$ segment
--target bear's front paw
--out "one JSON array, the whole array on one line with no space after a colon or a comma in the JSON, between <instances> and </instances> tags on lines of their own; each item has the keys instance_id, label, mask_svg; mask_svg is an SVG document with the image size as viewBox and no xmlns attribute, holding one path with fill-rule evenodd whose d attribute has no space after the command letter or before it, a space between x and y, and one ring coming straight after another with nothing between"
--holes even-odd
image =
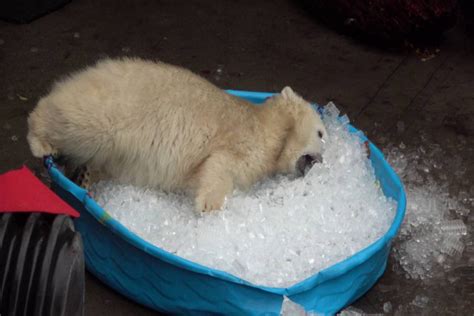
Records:
<instances>
[{"instance_id":1,"label":"bear's front paw","mask_svg":"<svg viewBox=\"0 0 474 316\"><path fill-rule=\"evenodd\" d=\"M207 212L221 209L224 203L225 198L225 194L224 194L220 192L214 192L204 192L197 195L196 200L196 208L198 212Z\"/></svg>"}]
</instances>

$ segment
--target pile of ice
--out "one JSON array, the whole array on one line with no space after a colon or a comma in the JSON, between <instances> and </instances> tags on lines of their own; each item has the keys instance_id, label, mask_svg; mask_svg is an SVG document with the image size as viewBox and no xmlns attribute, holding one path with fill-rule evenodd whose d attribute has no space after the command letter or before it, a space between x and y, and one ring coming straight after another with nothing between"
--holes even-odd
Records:
<instances>
[{"instance_id":1,"label":"pile of ice","mask_svg":"<svg viewBox=\"0 0 474 316\"><path fill-rule=\"evenodd\" d=\"M418 279L424 279L443 275L461 255L465 247L465 241L468 231L463 219L469 214L468 204L472 203L467 192L459 192L450 195L447 179L449 178L462 180L463 170L463 163L456 157L449 155L437 144L424 142L422 146L415 148L408 148L402 143L398 146L390 146L385 150L387 159L404 183L407 196L407 206L405 220L400 231L397 244L394 249L394 254L407 278ZM449 169L455 170L449 174ZM455 164L450 167L446 164Z\"/></svg>"},{"instance_id":2,"label":"pile of ice","mask_svg":"<svg viewBox=\"0 0 474 316\"><path fill-rule=\"evenodd\" d=\"M309 312L304 309L304 307L292 301L288 298L285 295L283 300L282 307L282 308L280 312L280 316L316 316L318 315L314 312Z\"/></svg>"},{"instance_id":3,"label":"pile of ice","mask_svg":"<svg viewBox=\"0 0 474 316\"><path fill-rule=\"evenodd\" d=\"M357 136L347 131L348 117L344 116L338 119L339 111L331 102L324 110L324 120L329 136L323 156L324 163L315 165L304 178L291 179L281 176L265 180L246 193L236 192L227 201L222 211L199 215L194 211L192 200L186 196L103 182L96 186L93 193L99 204L111 215L131 230L146 240L172 253L203 265L228 272L256 284L281 287L289 286L312 275L316 272L348 257L374 242L386 232L393 221L396 203L386 198L378 186L365 147Z\"/></svg>"}]
</instances>

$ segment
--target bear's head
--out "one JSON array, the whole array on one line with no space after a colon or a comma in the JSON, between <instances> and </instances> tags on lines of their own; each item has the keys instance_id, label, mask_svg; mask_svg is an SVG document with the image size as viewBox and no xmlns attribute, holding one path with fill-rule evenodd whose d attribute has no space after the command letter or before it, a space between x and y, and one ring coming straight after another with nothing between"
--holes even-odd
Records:
<instances>
[{"instance_id":1,"label":"bear's head","mask_svg":"<svg viewBox=\"0 0 474 316\"><path fill-rule=\"evenodd\" d=\"M316 162L322 162L322 156L323 144L327 138L327 133L324 125L319 115L309 102L306 101L289 87L285 87L280 94L271 98L271 102L275 109L278 109L278 115L286 117L283 136L282 139L281 150L277 158L276 165L276 171L280 173L293 174L299 176L304 175Z\"/></svg>"}]
</instances>

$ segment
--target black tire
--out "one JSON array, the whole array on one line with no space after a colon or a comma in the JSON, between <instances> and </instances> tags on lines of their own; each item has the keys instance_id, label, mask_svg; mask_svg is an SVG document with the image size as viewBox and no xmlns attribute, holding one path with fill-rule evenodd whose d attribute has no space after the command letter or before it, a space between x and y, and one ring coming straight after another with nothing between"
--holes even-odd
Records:
<instances>
[{"instance_id":1,"label":"black tire","mask_svg":"<svg viewBox=\"0 0 474 316\"><path fill-rule=\"evenodd\" d=\"M75 231L71 218L64 215L55 215L43 213L2 213L0 217L0 315L83 315L84 291L84 265L82 241L79 233Z\"/></svg>"}]
</instances>

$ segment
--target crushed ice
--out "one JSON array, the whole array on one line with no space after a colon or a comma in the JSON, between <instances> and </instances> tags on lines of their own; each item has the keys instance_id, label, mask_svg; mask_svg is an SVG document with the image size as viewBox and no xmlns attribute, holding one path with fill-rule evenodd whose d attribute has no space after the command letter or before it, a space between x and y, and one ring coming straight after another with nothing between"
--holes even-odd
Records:
<instances>
[{"instance_id":1,"label":"crushed ice","mask_svg":"<svg viewBox=\"0 0 474 316\"><path fill-rule=\"evenodd\" d=\"M310 276L321 270L346 258L366 247L382 236L387 231L393 220L396 203L386 198L377 183L365 147L357 136L347 131L348 117L344 116L338 119L339 110L331 103L325 107L323 119L329 134L323 155L323 163L315 165L304 178L292 179L282 176L264 180L247 193L236 192L227 201L223 210L199 216L194 210L192 200L187 196L104 182L97 184L93 191L96 200L108 213L142 238L172 253L203 265L228 272L256 284L279 287L289 286Z\"/></svg>"},{"instance_id":2,"label":"crushed ice","mask_svg":"<svg viewBox=\"0 0 474 316\"><path fill-rule=\"evenodd\" d=\"M454 195L449 193L447 181L448 176L444 170L443 162L447 160L447 155L438 144L425 144L415 149L408 149L402 142L403 146L390 146L385 150L387 159L404 183L407 196L407 206L405 219L400 231L393 253L401 267L401 271L407 278L424 280L436 277L442 277L446 271L449 271L453 263L460 258L464 250L466 237L468 233L467 227L462 218L468 216L470 211L467 205L473 203L466 191ZM454 157L451 162L456 164L456 172L462 172L463 162L456 161L460 157ZM462 178L462 174L449 176ZM440 179L435 179L434 171ZM395 264L394 268L399 269Z\"/></svg>"},{"instance_id":3,"label":"crushed ice","mask_svg":"<svg viewBox=\"0 0 474 316\"><path fill-rule=\"evenodd\" d=\"M284 296L282 307L280 312L280 316L316 316L317 314L313 312L309 312L305 310L302 306L290 300L288 297Z\"/></svg>"}]
</instances>

